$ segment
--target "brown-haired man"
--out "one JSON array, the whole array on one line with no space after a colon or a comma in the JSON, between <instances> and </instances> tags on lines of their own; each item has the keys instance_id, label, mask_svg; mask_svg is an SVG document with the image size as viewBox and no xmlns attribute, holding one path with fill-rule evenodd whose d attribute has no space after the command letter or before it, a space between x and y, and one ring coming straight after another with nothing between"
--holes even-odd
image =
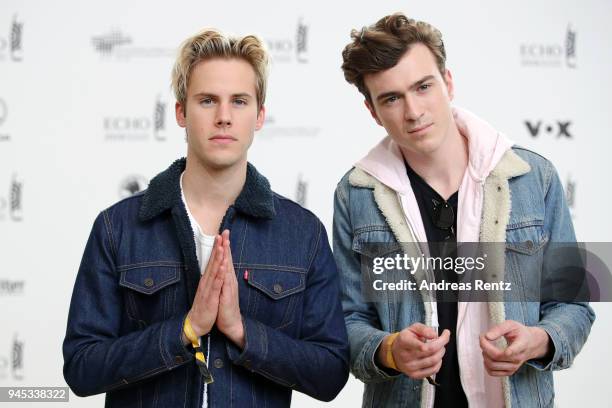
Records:
<instances>
[{"instance_id":1,"label":"brown-haired man","mask_svg":"<svg viewBox=\"0 0 612 408\"><path fill-rule=\"evenodd\" d=\"M345 175L336 188L334 222L334 253L342 279L342 298L351 351L351 371L366 384L363 406L480 407L548 407L553 405L552 370L568 367L588 336L595 315L587 304L555 302L442 302L426 290L382 291L373 302L363 290L360 260L372 254L367 244L402 243L405 251L416 257L426 253L437 254L434 243L497 242L523 251L502 252L495 270L520 293L539 274L530 275L547 251L546 242L575 242L575 236L559 179L552 165L542 157L518 146L473 114L451 106L454 91L453 78L446 66L446 55L441 33L428 23L414 20L399 13L381 18L375 25L352 31L352 41L344 48L342 68L347 81L358 88L372 117L389 134ZM435 280L457 281L457 273L435 271ZM416 281L431 279L415 273Z\"/></svg>"}]
</instances>

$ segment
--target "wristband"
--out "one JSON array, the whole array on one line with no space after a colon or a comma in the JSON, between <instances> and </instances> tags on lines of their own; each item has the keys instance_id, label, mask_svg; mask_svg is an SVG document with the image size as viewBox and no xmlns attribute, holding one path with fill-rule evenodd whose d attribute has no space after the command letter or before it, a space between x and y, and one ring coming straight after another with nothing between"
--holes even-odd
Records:
<instances>
[{"instance_id":1,"label":"wristband","mask_svg":"<svg viewBox=\"0 0 612 408\"><path fill-rule=\"evenodd\" d=\"M392 346L394 342L399 334L399 332L397 332L392 334L385 340L386 346L386 362L387 366L397 371L399 371L399 370L396 365L392 352Z\"/></svg>"},{"instance_id":2,"label":"wristband","mask_svg":"<svg viewBox=\"0 0 612 408\"><path fill-rule=\"evenodd\" d=\"M206 384L210 384L214 381L212 375L208 369L206 360L201 346L200 339L196 334L191 324L189 317L187 316L185 319L183 327L183 331L185 335L190 342L195 351L196 364L197 364Z\"/></svg>"}]
</instances>

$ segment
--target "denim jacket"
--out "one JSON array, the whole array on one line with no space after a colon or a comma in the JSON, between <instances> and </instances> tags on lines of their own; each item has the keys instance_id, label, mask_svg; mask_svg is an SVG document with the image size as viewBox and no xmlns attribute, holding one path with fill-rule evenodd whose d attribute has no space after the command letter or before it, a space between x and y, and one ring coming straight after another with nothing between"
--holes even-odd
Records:
<instances>
[{"instance_id":1,"label":"denim jacket","mask_svg":"<svg viewBox=\"0 0 612 408\"><path fill-rule=\"evenodd\" d=\"M75 394L85 396L106 392L106 407L185 407L198 408L202 406L203 383L190 346L183 346L181 334L185 317L192 304L200 276L192 230L180 195L179 178L185 167L185 159L180 159L153 179L146 191L123 200L102 212L96 219L81 262L73 292L63 350L65 379ZM230 229L233 259L239 287L239 300L245 331L245 347L241 350L214 328L210 334L209 368L215 380L208 388L208 407L286 407L290 405L292 388L326 402L333 399L346 383L348 376L348 343L340 302L337 272L324 227L313 214L271 190L268 181L249 164L244 189L224 216L220 230Z\"/></svg>"},{"instance_id":2,"label":"denim jacket","mask_svg":"<svg viewBox=\"0 0 612 408\"><path fill-rule=\"evenodd\" d=\"M425 407L431 400L431 387L426 381L412 379L402 374L394 376L376 364L376 352L384 337L417 322L431 324L431 312L418 291L406 293L401 296L417 296L419 299L397 299L393 293L385 293L386 300L365 302L361 288L360 256L366 252L368 242L391 243L415 241L403 211L401 195L361 169L355 167L343 177L336 188L333 236L335 257L341 277L342 301L350 344L351 372L365 384L362 407ZM484 203L480 233L480 242L505 242L505 252L500 258L499 269L516 290L525 291L532 283L523 271L532 270L541 264L548 242L575 242L575 235L559 178L550 162L529 150L514 147L508 150L482 185ZM529 361L510 377L505 377L502 383L505 407L553 407L554 393L552 371L569 367L586 340L594 319L594 313L587 303L531 302L514 302L506 301L488 303L489 312L494 325L506 320L514 320L528 326L542 327L550 336L554 350L550 361Z\"/></svg>"}]
</instances>

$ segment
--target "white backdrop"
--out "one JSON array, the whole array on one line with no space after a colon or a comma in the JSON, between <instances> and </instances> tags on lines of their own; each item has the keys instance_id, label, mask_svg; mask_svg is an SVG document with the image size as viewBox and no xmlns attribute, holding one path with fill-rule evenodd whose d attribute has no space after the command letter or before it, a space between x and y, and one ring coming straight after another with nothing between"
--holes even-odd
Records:
<instances>
[{"instance_id":1,"label":"white backdrop","mask_svg":"<svg viewBox=\"0 0 612 408\"><path fill-rule=\"evenodd\" d=\"M174 103L169 84L175 49L183 39L208 25L237 34L255 33L264 38L273 56L267 103L268 121L256 138L249 157L279 193L298 200L319 216L331 233L333 191L339 178L385 134L369 116L357 91L342 79L340 51L349 40L350 28L360 28L395 10L434 24L443 32L451 71L456 83L456 104L481 115L520 144L530 147L554 161L565 186L580 241L610 241L609 203L612 197L608 185L611 116L612 68L611 28L612 3L606 0L568 1L439 1L417 2L381 0L374 2L235 2L223 7L219 2L191 1L157 4L152 2L108 0L102 2L2 0L0 12L0 386L63 386L61 347L73 282L92 223L98 212L129 193L145 187L148 180L185 152L184 136L174 121ZM603 303L593 305L598 315L590 337L572 368L555 374L558 407L609 406L612 393L606 373L611 364L612 306ZM360 406L362 385L352 377L331 407ZM71 395L70 406L102 407L103 395L84 399ZM294 392L294 407L325 405Z\"/></svg>"}]
</instances>

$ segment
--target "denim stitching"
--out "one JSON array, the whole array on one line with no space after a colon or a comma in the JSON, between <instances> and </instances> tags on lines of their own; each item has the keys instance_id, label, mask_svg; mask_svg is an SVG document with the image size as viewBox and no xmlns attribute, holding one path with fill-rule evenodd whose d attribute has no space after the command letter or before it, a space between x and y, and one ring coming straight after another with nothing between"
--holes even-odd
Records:
<instances>
[{"instance_id":1,"label":"denim stitching","mask_svg":"<svg viewBox=\"0 0 612 408\"><path fill-rule=\"evenodd\" d=\"M311 268L317 253L319 249L319 243L321 242L321 238L323 226L320 222L317 223L318 229L316 241L311 254L309 254L310 258L310 260L308 266L307 271L310 271Z\"/></svg>"},{"instance_id":2,"label":"denim stitching","mask_svg":"<svg viewBox=\"0 0 612 408\"><path fill-rule=\"evenodd\" d=\"M378 225L370 225L366 226L360 227L354 230L353 233L354 235L358 235L365 232L377 231L384 232L391 232L391 230L388 226Z\"/></svg>"},{"instance_id":3,"label":"denim stitching","mask_svg":"<svg viewBox=\"0 0 612 408\"><path fill-rule=\"evenodd\" d=\"M162 341L164 330L164 326L167 324L162 324L160 328L160 333L158 342L160 354L164 363L166 367L169 367L169 365L165 357L164 356L164 351L162 345ZM168 357L170 357L169 354Z\"/></svg>"},{"instance_id":4,"label":"denim stitching","mask_svg":"<svg viewBox=\"0 0 612 408\"><path fill-rule=\"evenodd\" d=\"M111 250L112 253L114 258L117 259L117 257L116 248L112 231L112 227L107 211L105 211L101 214L103 214L104 224L105 222L107 234L109 239Z\"/></svg>"},{"instance_id":5,"label":"denim stitching","mask_svg":"<svg viewBox=\"0 0 612 408\"><path fill-rule=\"evenodd\" d=\"M184 268L184 264L179 262L169 261L149 261L147 262L143 262L124 265L119 266L116 268L120 271L125 271L129 270L134 269L149 267L163 266L179 268L180 269Z\"/></svg>"},{"instance_id":6,"label":"denim stitching","mask_svg":"<svg viewBox=\"0 0 612 408\"><path fill-rule=\"evenodd\" d=\"M183 408L186 408L187 404L188 387L189 381L189 373L190 369L188 368L187 368L184 370L185 374L185 378L184 385L185 383L184 400L183 398L184 403L183 404Z\"/></svg>"},{"instance_id":7,"label":"denim stitching","mask_svg":"<svg viewBox=\"0 0 612 408\"><path fill-rule=\"evenodd\" d=\"M159 372L165 371L166 367L163 366L156 368L146 372L138 376L132 378L128 381L127 379L123 378L116 382L108 386L102 388L102 392L106 393L107 392L112 391L120 386L129 385L135 382L148 377Z\"/></svg>"},{"instance_id":8,"label":"denim stitching","mask_svg":"<svg viewBox=\"0 0 612 408\"><path fill-rule=\"evenodd\" d=\"M178 270L175 270L175 275L150 288L146 288L146 289L141 286L134 283L128 282L126 279L126 274L122 271L120 280L119 285L125 287L129 288L141 293L149 295L154 293L164 288L169 285L180 281L180 274Z\"/></svg>"},{"instance_id":9,"label":"denim stitching","mask_svg":"<svg viewBox=\"0 0 612 408\"><path fill-rule=\"evenodd\" d=\"M256 370L261 374L278 383L284 386L289 387L293 387L297 384L293 384L271 374L263 369L259 368L261 369Z\"/></svg>"},{"instance_id":10,"label":"denim stitching","mask_svg":"<svg viewBox=\"0 0 612 408\"><path fill-rule=\"evenodd\" d=\"M279 300L289 296L293 294L298 293L305 290L305 281L301 278L299 285L280 294L272 293L269 289L262 285L249 279L248 283L252 286L264 292L270 297L275 300Z\"/></svg>"},{"instance_id":11,"label":"denim stitching","mask_svg":"<svg viewBox=\"0 0 612 408\"><path fill-rule=\"evenodd\" d=\"M507 225L506 230L511 230L532 226L542 226L544 225L544 221L539 219L535 219L533 220L523 221Z\"/></svg>"},{"instance_id":12,"label":"denim stitching","mask_svg":"<svg viewBox=\"0 0 612 408\"><path fill-rule=\"evenodd\" d=\"M259 264L243 263L239 263L234 265L234 266L238 268L255 269L260 269L280 271L294 272L298 273L307 274L308 270L304 268L289 266L269 264Z\"/></svg>"}]
</instances>

